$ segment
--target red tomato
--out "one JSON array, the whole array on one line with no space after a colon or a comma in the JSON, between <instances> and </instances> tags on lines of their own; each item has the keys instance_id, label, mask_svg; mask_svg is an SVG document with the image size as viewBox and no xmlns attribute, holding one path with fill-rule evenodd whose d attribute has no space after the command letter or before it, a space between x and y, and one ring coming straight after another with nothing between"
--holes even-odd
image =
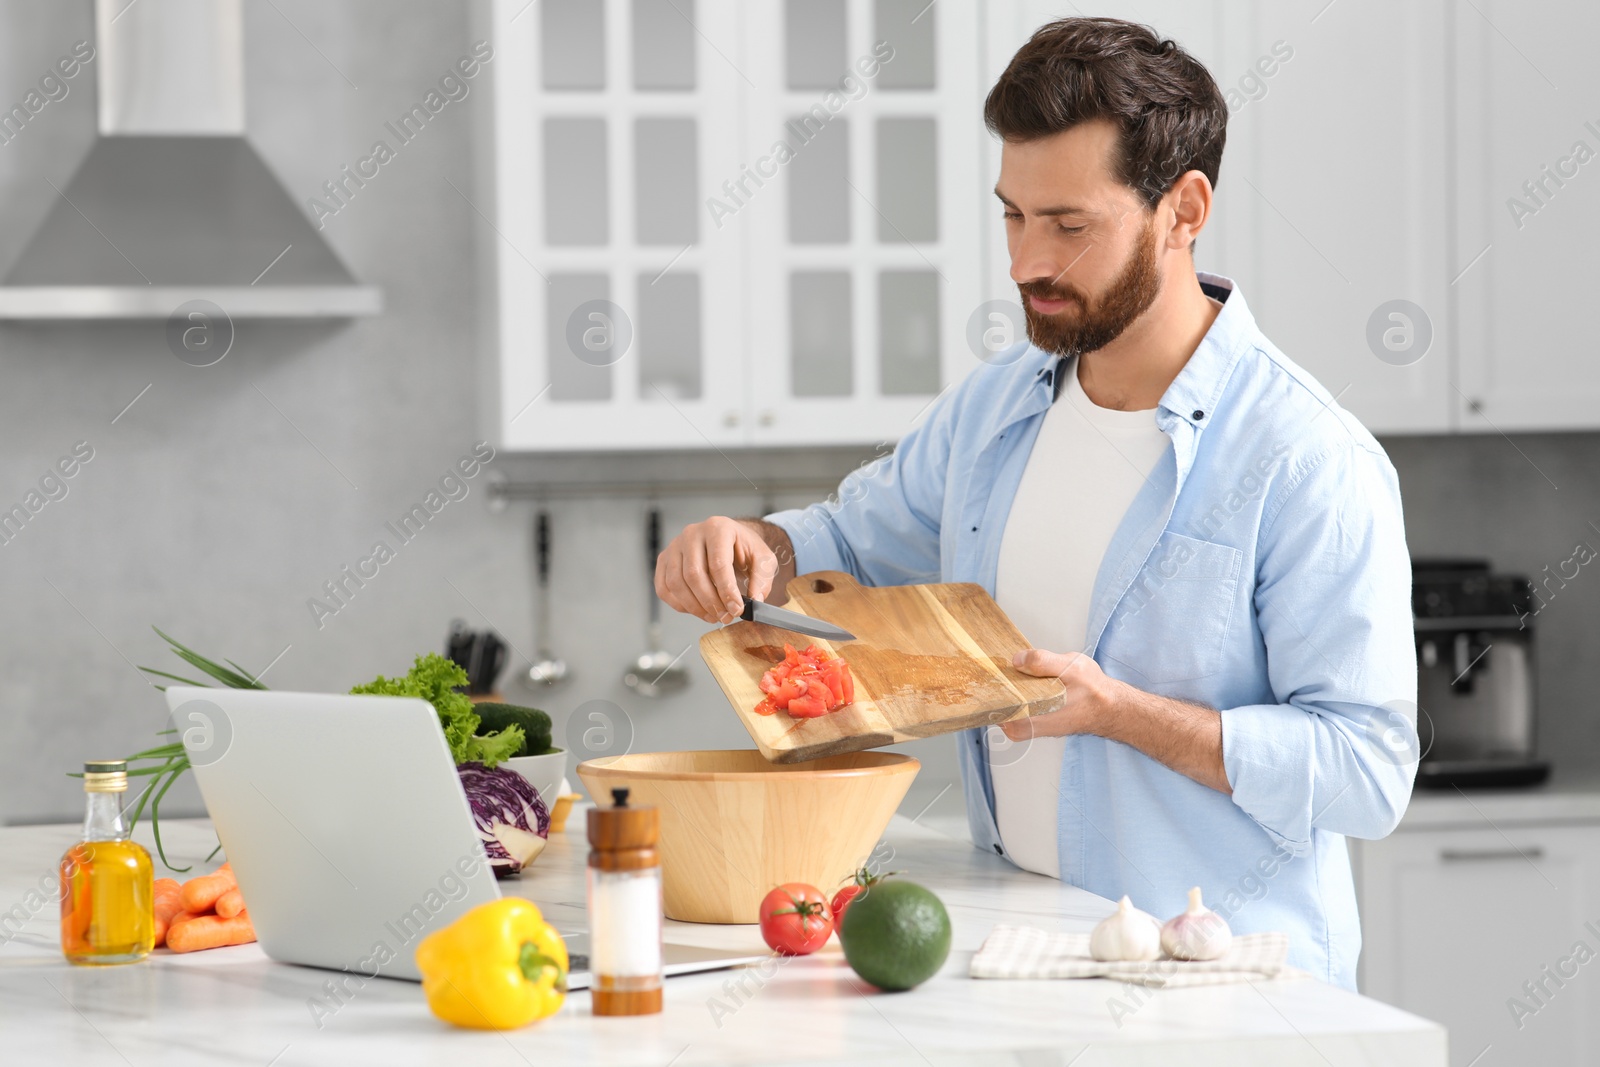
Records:
<instances>
[{"instance_id":1,"label":"red tomato","mask_svg":"<svg viewBox=\"0 0 1600 1067\"><path fill-rule=\"evenodd\" d=\"M853 883L844 887L837 892L830 903L830 911L836 928L841 928L845 913L851 901L863 891L861 886Z\"/></svg>"},{"instance_id":2,"label":"red tomato","mask_svg":"<svg viewBox=\"0 0 1600 1067\"><path fill-rule=\"evenodd\" d=\"M856 871L851 881L837 892L831 901L830 910L835 928L841 928L845 913L853 900L883 878L896 872L891 872L881 875L873 874L868 868L864 867Z\"/></svg>"},{"instance_id":3,"label":"red tomato","mask_svg":"<svg viewBox=\"0 0 1600 1067\"><path fill-rule=\"evenodd\" d=\"M808 695L792 699L784 709L794 718L808 718L819 717L826 714L828 709L825 701L812 696Z\"/></svg>"},{"instance_id":4,"label":"red tomato","mask_svg":"<svg viewBox=\"0 0 1600 1067\"><path fill-rule=\"evenodd\" d=\"M754 710L764 715L783 709L796 718L817 717L854 702L854 687L848 664L813 645L800 652L786 643L784 659L763 674L758 686L766 697Z\"/></svg>"},{"instance_id":5,"label":"red tomato","mask_svg":"<svg viewBox=\"0 0 1600 1067\"><path fill-rule=\"evenodd\" d=\"M835 658L826 661L819 666L819 674L821 681L826 685L830 692L832 705L841 706L850 702L845 699L844 664L842 660Z\"/></svg>"},{"instance_id":6,"label":"red tomato","mask_svg":"<svg viewBox=\"0 0 1600 1067\"><path fill-rule=\"evenodd\" d=\"M760 909L760 927L763 938L770 948L783 955L799 956L813 953L827 941L835 926L827 900L818 889L802 883L788 883L771 890L763 900Z\"/></svg>"}]
</instances>

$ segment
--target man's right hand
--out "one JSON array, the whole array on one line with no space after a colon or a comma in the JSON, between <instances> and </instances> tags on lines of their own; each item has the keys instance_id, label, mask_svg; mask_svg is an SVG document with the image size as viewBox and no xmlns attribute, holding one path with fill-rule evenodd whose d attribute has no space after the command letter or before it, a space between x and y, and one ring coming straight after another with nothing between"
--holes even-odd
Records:
<instances>
[{"instance_id":1,"label":"man's right hand","mask_svg":"<svg viewBox=\"0 0 1600 1067\"><path fill-rule=\"evenodd\" d=\"M776 588L781 598L787 581L795 575L793 545L783 528L760 520L740 520L718 516L686 527L657 558L655 581L656 593L667 606L709 622L726 622L742 614L744 594L756 600L767 600Z\"/></svg>"}]
</instances>

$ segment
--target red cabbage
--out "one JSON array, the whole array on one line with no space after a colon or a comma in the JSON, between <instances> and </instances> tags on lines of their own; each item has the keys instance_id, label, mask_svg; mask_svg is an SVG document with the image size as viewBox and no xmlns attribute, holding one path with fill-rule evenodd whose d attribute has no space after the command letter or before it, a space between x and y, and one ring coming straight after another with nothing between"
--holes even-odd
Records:
<instances>
[{"instance_id":1,"label":"red cabbage","mask_svg":"<svg viewBox=\"0 0 1600 1067\"><path fill-rule=\"evenodd\" d=\"M535 788L518 772L502 767L488 769L481 763L463 763L457 769L492 869L499 879L516 873L533 861L546 844L551 815Z\"/></svg>"}]
</instances>

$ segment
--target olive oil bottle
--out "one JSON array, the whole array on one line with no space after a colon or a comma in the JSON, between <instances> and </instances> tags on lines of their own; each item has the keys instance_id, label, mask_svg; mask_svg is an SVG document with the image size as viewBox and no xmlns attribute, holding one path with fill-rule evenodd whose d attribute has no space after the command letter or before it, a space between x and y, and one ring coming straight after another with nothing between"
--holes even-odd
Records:
<instances>
[{"instance_id":1,"label":"olive oil bottle","mask_svg":"<svg viewBox=\"0 0 1600 1067\"><path fill-rule=\"evenodd\" d=\"M61 944L64 957L73 964L102 965L136 962L147 957L154 942L153 889L153 866L147 851L131 840L122 815L122 798L128 785L126 760L85 762L84 787L88 800L82 840L67 850L61 861Z\"/></svg>"}]
</instances>

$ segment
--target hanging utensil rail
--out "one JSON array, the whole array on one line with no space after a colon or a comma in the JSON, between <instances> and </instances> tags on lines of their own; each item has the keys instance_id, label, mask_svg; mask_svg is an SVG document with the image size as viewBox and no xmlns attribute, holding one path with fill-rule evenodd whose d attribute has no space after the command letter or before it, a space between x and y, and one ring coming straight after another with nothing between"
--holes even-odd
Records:
<instances>
[{"instance_id":1,"label":"hanging utensil rail","mask_svg":"<svg viewBox=\"0 0 1600 1067\"><path fill-rule=\"evenodd\" d=\"M817 494L819 499L837 490L840 478L768 479L753 485L745 480L733 479L675 482L628 482L604 483L516 481L508 479L491 479L486 486L491 502L502 506L511 501L531 501L628 497L635 498L700 496L723 496L768 497L787 494Z\"/></svg>"}]
</instances>

